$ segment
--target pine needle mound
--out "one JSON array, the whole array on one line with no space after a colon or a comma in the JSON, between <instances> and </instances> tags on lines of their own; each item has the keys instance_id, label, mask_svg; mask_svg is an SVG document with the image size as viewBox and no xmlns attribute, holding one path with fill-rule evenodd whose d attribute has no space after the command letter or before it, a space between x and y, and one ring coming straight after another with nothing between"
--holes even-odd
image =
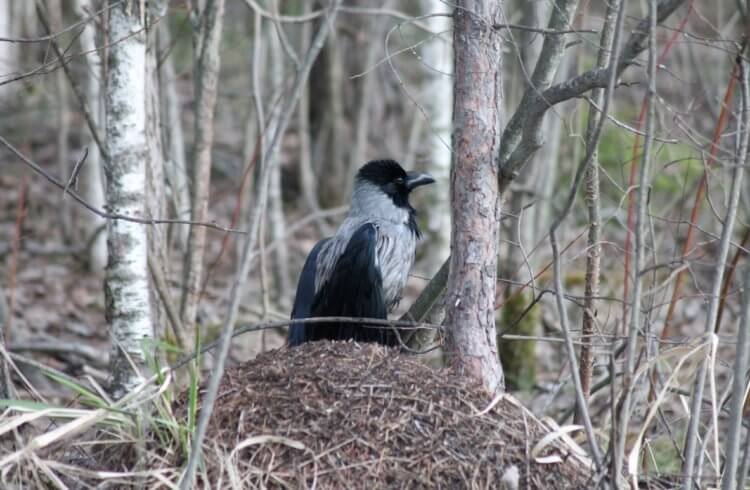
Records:
<instances>
[{"instance_id":1,"label":"pine needle mound","mask_svg":"<svg viewBox=\"0 0 750 490\"><path fill-rule=\"evenodd\" d=\"M207 471L203 478L235 487L342 488L586 488L592 485L591 472L583 459L573 455L570 447L553 441L539 455L532 455L534 446L552 431L508 395L492 400L484 390L450 370L434 370L413 358L380 346L347 342L314 342L292 349L282 349L262 354L254 360L225 372L208 432L206 457ZM185 398L178 401L178 412L184 413Z\"/></svg>"}]
</instances>

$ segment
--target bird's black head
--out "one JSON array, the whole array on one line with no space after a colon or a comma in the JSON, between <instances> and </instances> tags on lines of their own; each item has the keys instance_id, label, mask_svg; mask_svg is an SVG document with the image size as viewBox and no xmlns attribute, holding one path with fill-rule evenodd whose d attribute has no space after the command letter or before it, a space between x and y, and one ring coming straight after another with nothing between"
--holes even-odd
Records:
<instances>
[{"instance_id":1,"label":"bird's black head","mask_svg":"<svg viewBox=\"0 0 750 490\"><path fill-rule=\"evenodd\" d=\"M370 183L378 187L387 195L391 198L396 206L411 209L408 199L410 192L417 187L424 185L433 183L434 179L431 175L414 171L408 172L403 169L400 164L393 160L386 159L370 161L359 169L357 176L357 180Z\"/></svg>"}]
</instances>

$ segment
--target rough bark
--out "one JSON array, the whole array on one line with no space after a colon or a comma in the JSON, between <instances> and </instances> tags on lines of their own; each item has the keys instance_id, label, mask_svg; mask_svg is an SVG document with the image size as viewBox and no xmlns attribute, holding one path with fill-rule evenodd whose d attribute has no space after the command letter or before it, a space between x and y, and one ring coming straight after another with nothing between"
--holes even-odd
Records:
<instances>
[{"instance_id":1,"label":"rough bark","mask_svg":"<svg viewBox=\"0 0 750 490\"><path fill-rule=\"evenodd\" d=\"M102 75L100 54L96 49L96 23L90 22L85 25L80 37L81 47L85 54L88 69L86 75L86 96L94 123L100 127L102 123L101 91L100 80ZM94 207L102 209L105 202L101 154L93 140L87 144L90 148L88 158L81 171L83 183L83 193L86 200ZM107 262L106 233L99 229L105 225L105 220L93 213L83 213L82 218L87 237L97 233L88 252L89 268L93 271L103 271ZM75 8L79 17L83 17L93 10L93 0L75 0Z\"/></svg>"},{"instance_id":2,"label":"rough bark","mask_svg":"<svg viewBox=\"0 0 750 490\"><path fill-rule=\"evenodd\" d=\"M225 0L207 0L203 9L197 9L192 16L195 21L194 29L195 77L195 117L192 180L192 201L191 220L198 222L207 221L211 163L211 149L213 144L214 114L220 65L219 47ZM202 283L203 265L207 230L200 226L191 226L188 242L188 250L185 257L184 286L181 309L181 314L184 326L189 332L195 324L198 304Z\"/></svg>"},{"instance_id":3,"label":"rough bark","mask_svg":"<svg viewBox=\"0 0 750 490\"><path fill-rule=\"evenodd\" d=\"M107 167L107 207L113 213L142 217L145 213L146 163L150 156L147 134L146 107L146 32L141 22L141 13L137 4L120 4L110 10L108 29L112 42L109 49L107 84L107 110L106 115L107 145L110 158ZM149 283L147 259L148 248L147 231L143 225L122 220L109 220L108 225L108 263L105 276L106 317L109 325L112 348L110 359L111 380L110 391L114 398L120 398L137 384L146 368L145 342L153 339L154 331L149 294Z\"/></svg>"},{"instance_id":4,"label":"rough bark","mask_svg":"<svg viewBox=\"0 0 750 490\"><path fill-rule=\"evenodd\" d=\"M466 373L479 379L489 391L498 391L504 388L502 368L498 360L495 334L494 305L496 281L499 211L497 168L495 161L498 155L500 131L499 118L502 98L501 87L501 40L486 22L500 19L502 2L497 0L467 0L458 3L454 13L454 83L453 144L454 152L451 175L451 206L454 214L451 241L452 251L446 298L446 349L451 363Z\"/></svg>"},{"instance_id":5,"label":"rough bark","mask_svg":"<svg viewBox=\"0 0 750 490\"><path fill-rule=\"evenodd\" d=\"M558 84L553 85L516 111L528 114L524 121L518 121L514 124L509 123L504 132L523 132L521 142L508 160L498 159L499 170L498 174L500 196L504 194L527 159L531 155L539 148L542 132L540 128L546 112L552 106L579 96L595 88L606 88L609 81L609 69L594 68ZM645 49L645 39L648 35L648 19L644 19L632 32L623 50L620 60L615 68L615 72L618 78L623 71L634 64L637 56ZM663 0L658 3L657 19L659 23L663 22L686 0ZM434 293L439 294L445 283L442 275L436 275L433 280L437 282L434 287L426 288L422 294L426 296L420 299L429 302L435 299L427 296ZM509 149L506 153L512 153Z\"/></svg>"}]
</instances>

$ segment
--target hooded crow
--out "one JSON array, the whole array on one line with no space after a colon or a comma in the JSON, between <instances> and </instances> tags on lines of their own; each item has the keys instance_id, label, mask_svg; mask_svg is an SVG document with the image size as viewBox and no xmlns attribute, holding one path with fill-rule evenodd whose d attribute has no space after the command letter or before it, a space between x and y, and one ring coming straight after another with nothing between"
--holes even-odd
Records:
<instances>
[{"instance_id":1,"label":"hooded crow","mask_svg":"<svg viewBox=\"0 0 750 490\"><path fill-rule=\"evenodd\" d=\"M347 216L334 236L322 240L314 246L307 258L300 275L291 319L337 316L384 319L398 304L415 257L415 248L420 235L416 220L416 210L409 204L409 194L417 187L435 182L429 174L405 171L395 160L376 160L366 163L357 173L350 209ZM398 345L398 338L384 326L346 322L292 323L289 330L288 345L295 346L306 342L324 339L375 342L388 345Z\"/></svg>"}]
</instances>

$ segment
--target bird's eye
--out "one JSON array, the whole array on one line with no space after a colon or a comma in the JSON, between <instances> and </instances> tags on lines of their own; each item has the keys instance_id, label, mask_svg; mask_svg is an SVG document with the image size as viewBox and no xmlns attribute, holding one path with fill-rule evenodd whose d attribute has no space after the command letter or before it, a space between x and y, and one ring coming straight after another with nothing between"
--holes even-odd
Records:
<instances>
[{"instance_id":1,"label":"bird's eye","mask_svg":"<svg viewBox=\"0 0 750 490\"><path fill-rule=\"evenodd\" d=\"M399 177L394 180L394 182L398 185L403 185L405 181L403 177Z\"/></svg>"}]
</instances>

